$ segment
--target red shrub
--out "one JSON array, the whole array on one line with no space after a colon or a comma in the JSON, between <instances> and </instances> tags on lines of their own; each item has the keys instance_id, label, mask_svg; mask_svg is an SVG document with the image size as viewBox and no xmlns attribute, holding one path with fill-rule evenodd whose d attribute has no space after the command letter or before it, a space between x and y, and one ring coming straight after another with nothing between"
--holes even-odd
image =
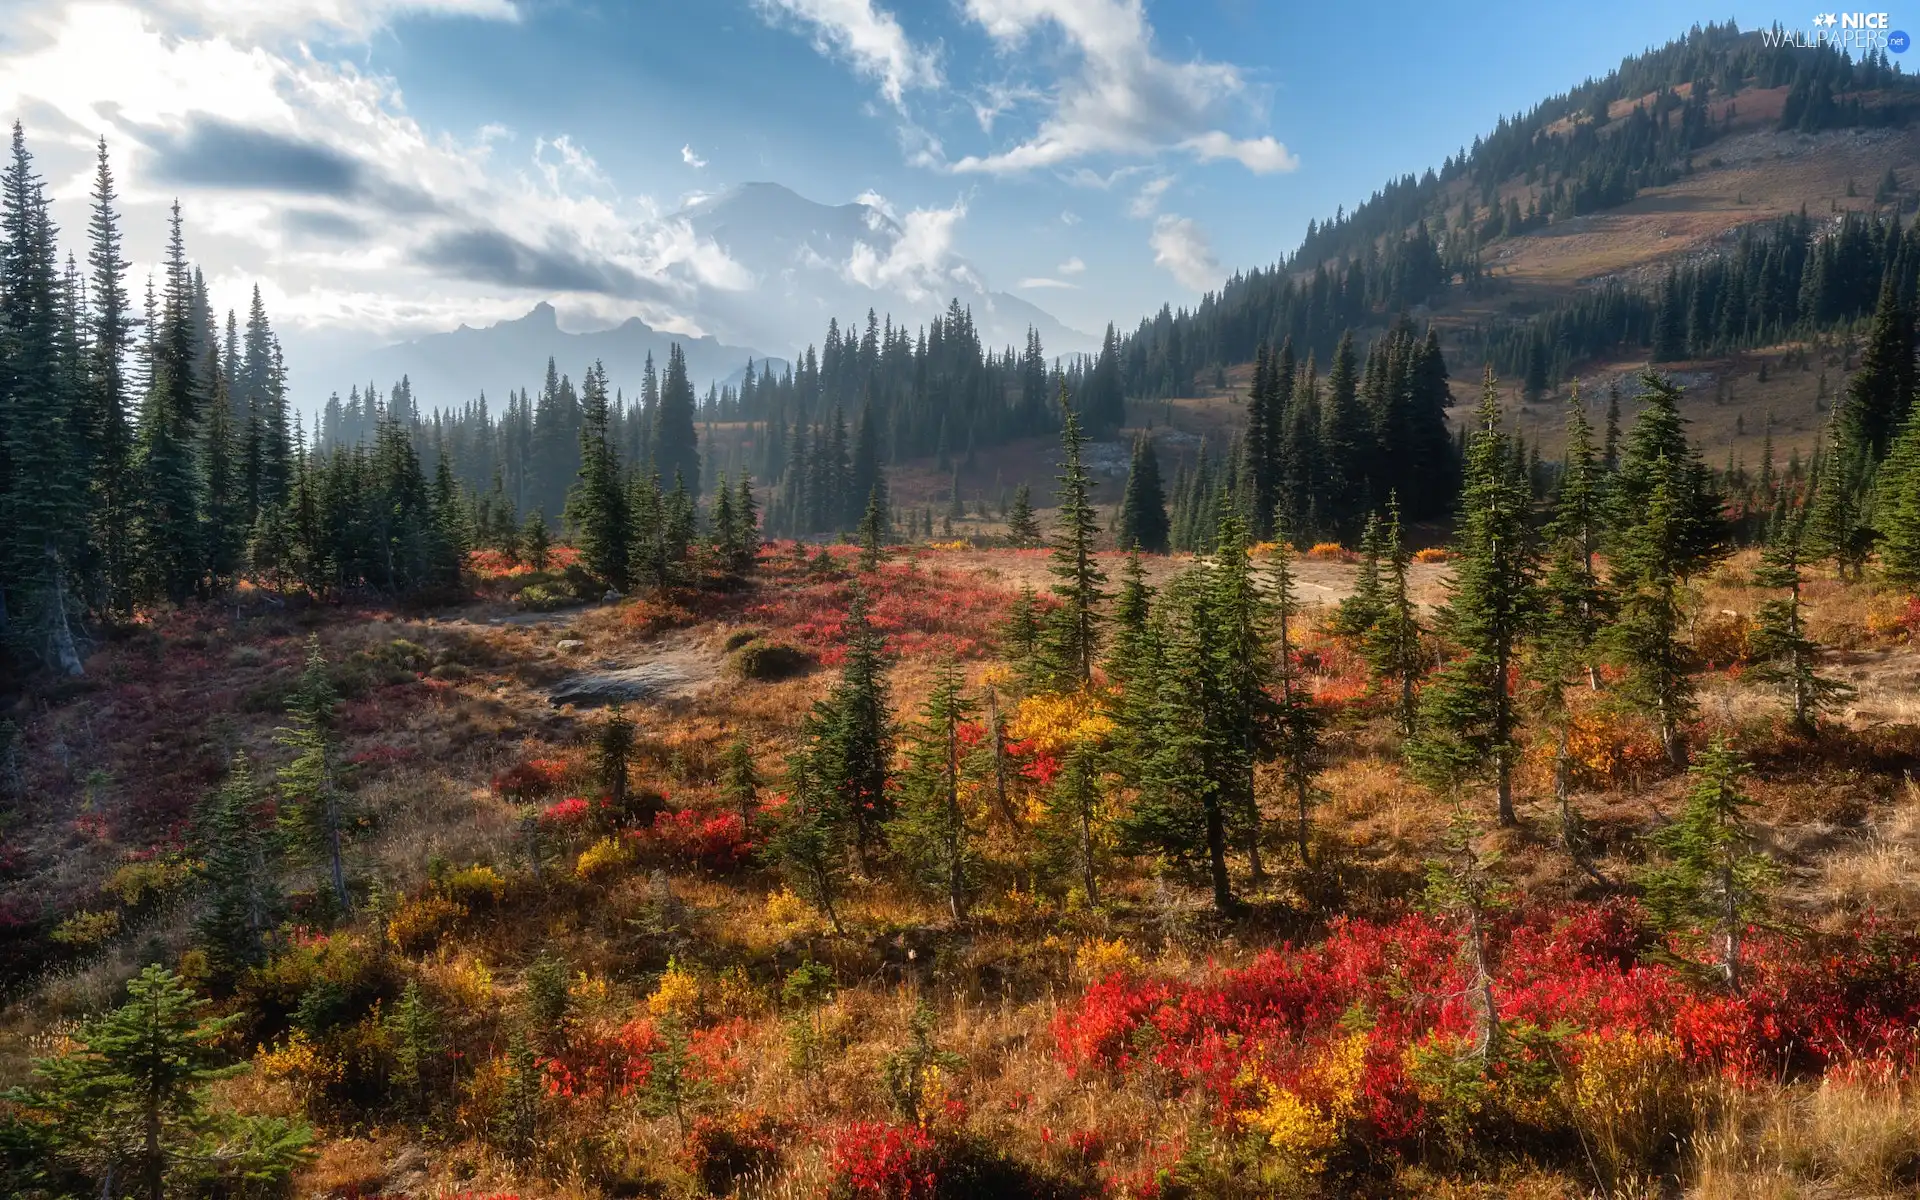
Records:
<instances>
[{"instance_id":1,"label":"red shrub","mask_svg":"<svg viewBox=\"0 0 1920 1200\"><path fill-rule=\"evenodd\" d=\"M591 807L583 797L570 797L547 806L541 813L540 820L544 823L560 826L577 826L585 823L590 815Z\"/></svg>"},{"instance_id":2,"label":"red shrub","mask_svg":"<svg viewBox=\"0 0 1920 1200\"><path fill-rule=\"evenodd\" d=\"M559 1098L603 1101L628 1096L645 1085L651 1071L652 1056L666 1045L650 1020L632 1020L613 1031L586 1031L573 1036L563 1053L542 1061L549 1093Z\"/></svg>"},{"instance_id":3,"label":"red shrub","mask_svg":"<svg viewBox=\"0 0 1920 1200\"><path fill-rule=\"evenodd\" d=\"M729 871L741 865L751 856L753 849L741 816L733 811L706 816L693 809L656 813L651 832L654 839L668 854L682 861L716 871Z\"/></svg>"},{"instance_id":4,"label":"red shrub","mask_svg":"<svg viewBox=\"0 0 1920 1200\"><path fill-rule=\"evenodd\" d=\"M543 798L563 789L568 779L571 769L569 763L559 759L533 759L520 762L496 775L491 782L493 790L509 802L524 803Z\"/></svg>"},{"instance_id":5,"label":"red shrub","mask_svg":"<svg viewBox=\"0 0 1920 1200\"><path fill-rule=\"evenodd\" d=\"M917 1126L899 1126L876 1122L857 1122L842 1129L836 1136L829 1157L833 1193L867 1200L916 1200L933 1195L937 1178L937 1158L931 1138Z\"/></svg>"}]
</instances>

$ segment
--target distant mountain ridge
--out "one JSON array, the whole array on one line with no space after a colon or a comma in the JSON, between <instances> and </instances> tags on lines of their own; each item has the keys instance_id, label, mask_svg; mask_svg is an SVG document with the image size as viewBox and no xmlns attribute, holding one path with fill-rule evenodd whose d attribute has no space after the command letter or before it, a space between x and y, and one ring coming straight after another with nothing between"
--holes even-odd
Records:
<instances>
[{"instance_id":1,"label":"distant mountain ridge","mask_svg":"<svg viewBox=\"0 0 1920 1200\"><path fill-rule=\"evenodd\" d=\"M674 278L687 297L684 316L707 334L696 337L662 332L636 317L610 329L581 333L562 331L554 305L543 299L522 317L479 328L465 326L373 350L303 375L304 400L316 404L328 394L371 383L384 393L405 375L423 412L465 404L484 392L490 399L519 388L539 389L550 356L559 370L577 381L595 360L603 362L612 386L637 393L647 353L663 366L670 344L681 344L696 390L737 382L746 362L774 359L776 375L807 346L823 344L829 320L858 329L869 310L911 330L945 311L954 299L970 311L985 346L1024 347L1029 327L1038 332L1048 356L1096 350L1098 340L1068 327L1029 301L989 288L966 261L943 252L934 255L887 211L871 203L820 204L778 184L758 181L694 200L665 221L725 256L752 284L741 288L706 284L683 272Z\"/></svg>"},{"instance_id":2,"label":"distant mountain ridge","mask_svg":"<svg viewBox=\"0 0 1920 1200\"><path fill-rule=\"evenodd\" d=\"M694 337L655 330L636 317L608 329L579 333L561 330L554 305L542 300L522 317L479 328L467 326L379 349L337 369L335 391L371 383L384 393L405 375L421 411L457 407L483 394L500 403L511 390L539 391L550 357L558 371L578 381L597 360L606 368L609 384L631 397L638 396L648 353L660 371L664 369L670 345L679 343L687 359L690 378L703 393L708 383L736 384L749 359L758 367L766 357L751 349L727 345L710 336ZM775 360L776 375L787 367L784 360Z\"/></svg>"},{"instance_id":3,"label":"distant mountain ridge","mask_svg":"<svg viewBox=\"0 0 1920 1200\"><path fill-rule=\"evenodd\" d=\"M1028 300L988 288L979 273L963 259L943 254L928 262L918 257L926 248L916 243L901 244L907 233L899 220L878 205L859 201L835 206L812 201L775 182L748 182L689 203L668 220L685 223L698 238L717 246L755 278L757 286L744 292L717 291L706 297L700 325L741 341L790 355L822 340L829 319L861 320L869 309L912 328L944 310L953 298L971 310L984 344L1022 347L1029 326L1038 332L1049 356L1098 349L1097 338L1068 327Z\"/></svg>"}]
</instances>

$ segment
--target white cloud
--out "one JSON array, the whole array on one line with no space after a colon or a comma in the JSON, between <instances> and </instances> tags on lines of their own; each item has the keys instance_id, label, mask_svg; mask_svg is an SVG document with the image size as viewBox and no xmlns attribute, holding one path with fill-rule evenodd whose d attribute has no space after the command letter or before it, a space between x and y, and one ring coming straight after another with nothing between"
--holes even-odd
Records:
<instances>
[{"instance_id":1,"label":"white cloud","mask_svg":"<svg viewBox=\"0 0 1920 1200\"><path fill-rule=\"evenodd\" d=\"M1256 173L1290 172L1298 168L1299 160L1284 145L1270 136L1241 140L1235 139L1220 131L1210 131L1182 143L1203 163L1227 158L1237 161Z\"/></svg>"},{"instance_id":2,"label":"white cloud","mask_svg":"<svg viewBox=\"0 0 1920 1200\"><path fill-rule=\"evenodd\" d=\"M890 201L876 190L868 189L855 197L854 202L865 206L884 216L887 221L898 222L898 216Z\"/></svg>"},{"instance_id":3,"label":"white cloud","mask_svg":"<svg viewBox=\"0 0 1920 1200\"><path fill-rule=\"evenodd\" d=\"M265 36L320 33L364 39L398 17L411 15L472 17L495 20L518 20L518 13L512 0L154 0L153 7L195 26L200 32L224 32Z\"/></svg>"},{"instance_id":4,"label":"white cloud","mask_svg":"<svg viewBox=\"0 0 1920 1200\"><path fill-rule=\"evenodd\" d=\"M689 143L683 145L680 152L683 163L696 170L702 170L708 165L708 161L696 154Z\"/></svg>"},{"instance_id":5,"label":"white cloud","mask_svg":"<svg viewBox=\"0 0 1920 1200\"><path fill-rule=\"evenodd\" d=\"M1016 286L1022 289L1077 289L1080 285L1068 281L1046 277L1030 277L1020 281Z\"/></svg>"},{"instance_id":6,"label":"white cloud","mask_svg":"<svg viewBox=\"0 0 1920 1200\"><path fill-rule=\"evenodd\" d=\"M1137 219L1145 219L1156 212L1162 198L1174 181L1171 175L1161 174L1144 183L1129 203L1128 209L1129 215Z\"/></svg>"},{"instance_id":7,"label":"white cloud","mask_svg":"<svg viewBox=\"0 0 1920 1200\"><path fill-rule=\"evenodd\" d=\"M1063 224L1070 227L1076 225L1080 222L1081 218L1071 210L1063 210L1060 215L1060 219Z\"/></svg>"},{"instance_id":8,"label":"white cloud","mask_svg":"<svg viewBox=\"0 0 1920 1200\"><path fill-rule=\"evenodd\" d=\"M189 254L207 273L216 307L242 309L256 281L282 331L348 330L388 337L524 311L533 298L563 297L670 328L694 326L690 300L700 288L740 293L756 285L753 274L683 222L664 219L651 196L621 193L584 145L563 134L535 139L528 154L507 155L513 132L490 124L467 139L425 129L408 113L394 79L301 47L282 50L248 27L213 28L233 2L194 5L191 13L118 1L29 8L0 47L0 111L25 113L29 147L52 185L57 216L70 238L83 229L93 140L104 133L119 182L135 291L162 254L166 206L181 198ZM412 4L300 0L301 19L344 26L401 11L488 11L482 3ZM317 364L292 360L297 388Z\"/></svg>"},{"instance_id":9,"label":"white cloud","mask_svg":"<svg viewBox=\"0 0 1920 1200\"><path fill-rule=\"evenodd\" d=\"M1221 268L1204 233L1192 219L1163 213L1156 220L1149 242L1154 252L1154 262L1169 271L1183 286L1196 291L1205 291L1215 287L1222 277Z\"/></svg>"},{"instance_id":10,"label":"white cloud","mask_svg":"<svg viewBox=\"0 0 1920 1200\"><path fill-rule=\"evenodd\" d=\"M1079 70L1055 83L1050 93L1051 109L1030 138L998 153L966 156L951 164L952 171L1008 174L1061 165L1095 155L1152 156L1181 149L1203 162L1232 158L1257 171L1292 169L1295 160L1271 137L1240 142L1217 126L1234 102L1246 102L1249 85L1236 66L1196 59L1179 63L1156 55L1142 0L965 0L965 12L1006 52L1015 51L1050 27L1079 54Z\"/></svg>"},{"instance_id":11,"label":"white cloud","mask_svg":"<svg viewBox=\"0 0 1920 1200\"><path fill-rule=\"evenodd\" d=\"M952 251L955 229L968 210L963 198L947 208L914 209L899 219L900 235L884 252L863 241L856 243L843 271L848 279L872 289L897 291L915 302L937 300L957 282L978 290L981 283L966 268L956 265Z\"/></svg>"},{"instance_id":12,"label":"white cloud","mask_svg":"<svg viewBox=\"0 0 1920 1200\"><path fill-rule=\"evenodd\" d=\"M914 45L892 14L876 8L872 0L755 0L760 10L770 16L783 15L810 27L818 52L847 58L863 74L879 81L883 95L897 108L902 106L906 91L913 88L938 88L943 84L936 53Z\"/></svg>"},{"instance_id":13,"label":"white cloud","mask_svg":"<svg viewBox=\"0 0 1920 1200\"><path fill-rule=\"evenodd\" d=\"M1057 273L1064 276L1071 276L1078 275L1084 272L1086 268L1085 262L1076 255L1058 265L1056 269Z\"/></svg>"}]
</instances>

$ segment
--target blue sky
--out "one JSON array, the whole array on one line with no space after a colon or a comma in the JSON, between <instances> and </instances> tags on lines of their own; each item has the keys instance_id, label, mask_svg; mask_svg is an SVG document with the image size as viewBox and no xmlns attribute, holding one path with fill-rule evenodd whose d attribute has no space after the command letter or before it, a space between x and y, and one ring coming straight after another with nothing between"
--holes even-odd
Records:
<instances>
[{"instance_id":1,"label":"blue sky","mask_svg":"<svg viewBox=\"0 0 1920 1200\"><path fill-rule=\"evenodd\" d=\"M388 338L515 314L548 293L577 325L639 314L659 326L697 328L699 288L752 289L754 280L671 219L689 197L768 179L829 204L866 196L914 229L907 265L951 273L953 262L1089 331L1197 297L1235 267L1268 263L1297 243L1308 220L1360 200L1392 174L1425 169L1508 114L1709 18L1803 26L1811 14L1774 5L1703 5L1641 0L1606 5L1377 3L1364 8L1239 0L280 0L7 0L20 16L0 38L0 107L24 119L69 229L80 229L92 141L105 133L121 170L137 273L156 257L165 204L178 195L189 214L189 245L226 305L260 282L291 344Z\"/></svg>"}]
</instances>

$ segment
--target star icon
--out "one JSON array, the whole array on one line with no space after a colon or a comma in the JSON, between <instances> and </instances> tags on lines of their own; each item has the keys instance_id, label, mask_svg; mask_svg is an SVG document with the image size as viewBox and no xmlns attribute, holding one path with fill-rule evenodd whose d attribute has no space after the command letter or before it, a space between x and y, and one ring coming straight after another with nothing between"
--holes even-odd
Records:
<instances>
[{"instance_id":1,"label":"star icon","mask_svg":"<svg viewBox=\"0 0 1920 1200\"><path fill-rule=\"evenodd\" d=\"M1838 23L1835 15L1831 13L1817 14L1812 23L1817 27L1823 27L1830 28Z\"/></svg>"}]
</instances>

